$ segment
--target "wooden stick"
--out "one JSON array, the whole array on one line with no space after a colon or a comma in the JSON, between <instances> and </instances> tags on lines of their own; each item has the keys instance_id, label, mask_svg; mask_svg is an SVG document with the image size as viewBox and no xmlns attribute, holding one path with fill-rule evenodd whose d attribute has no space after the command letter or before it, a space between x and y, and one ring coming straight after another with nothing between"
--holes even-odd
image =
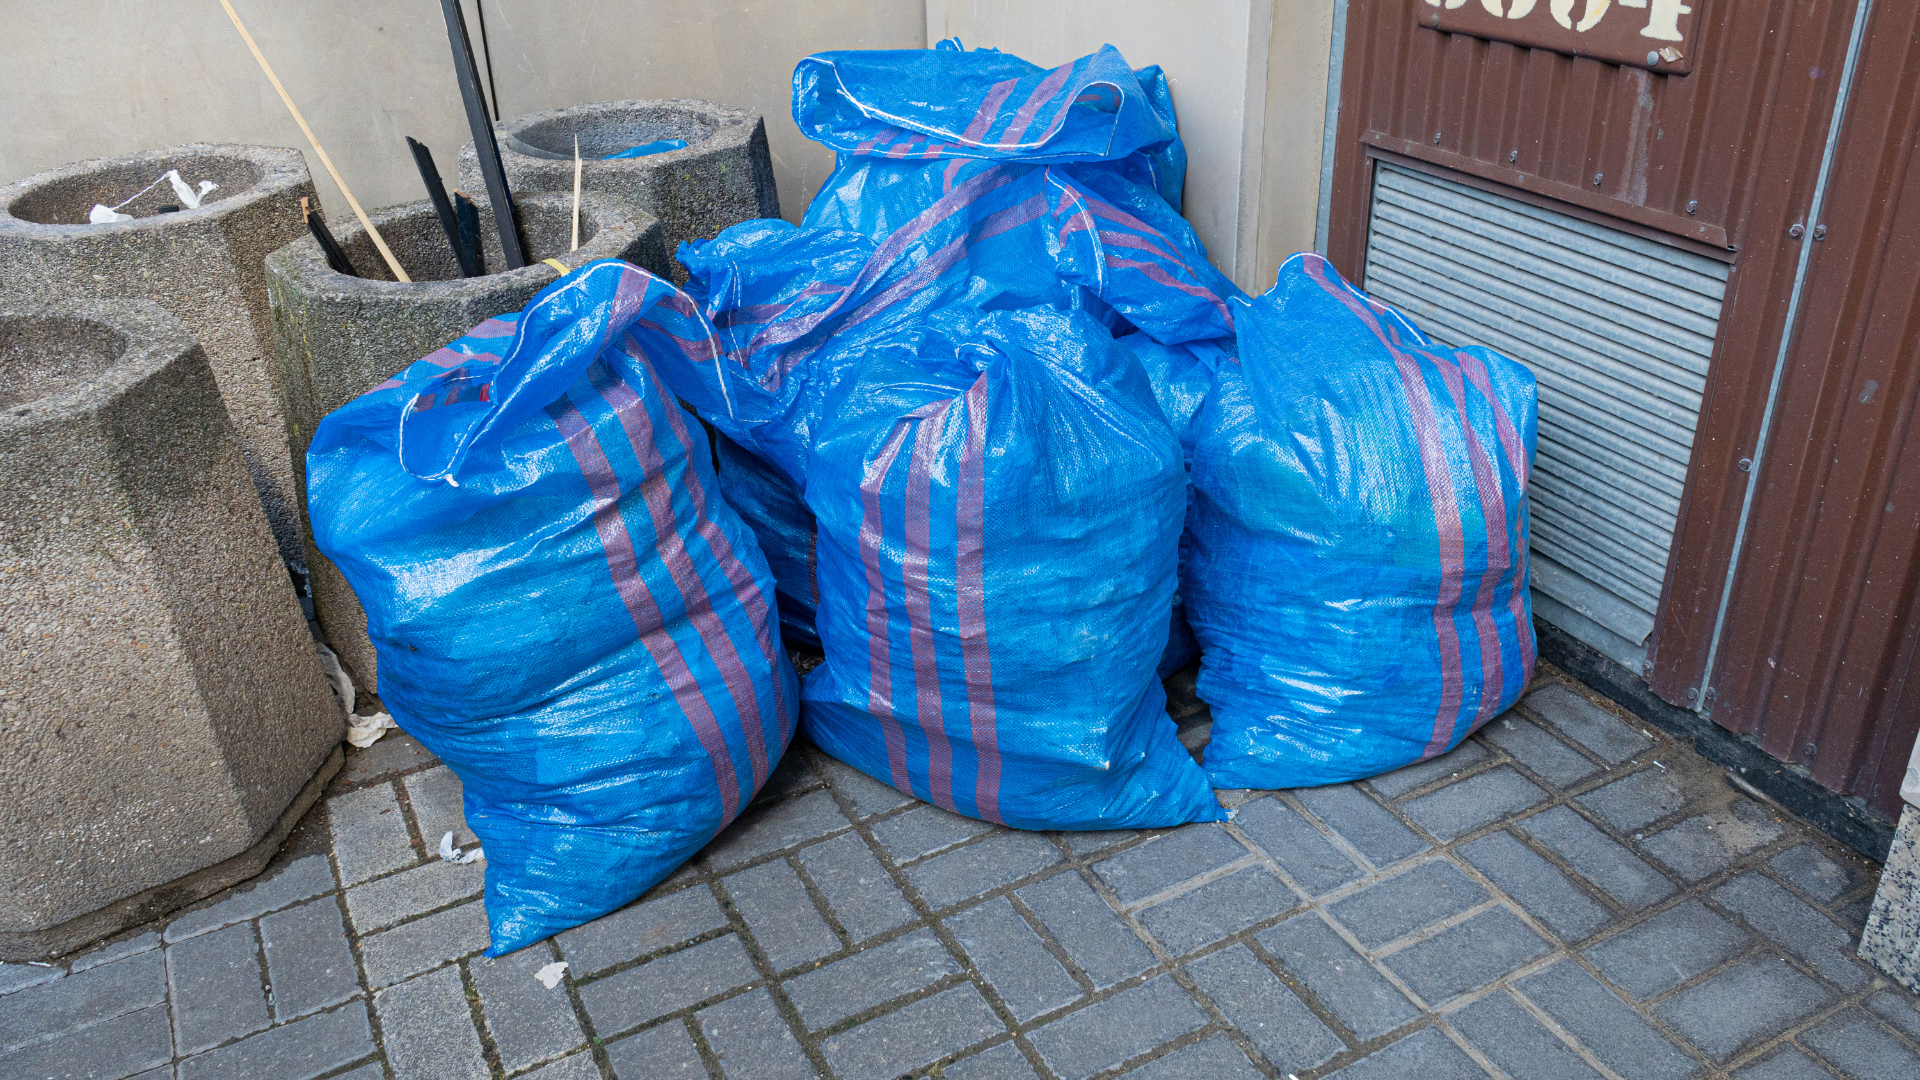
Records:
<instances>
[{"instance_id":1,"label":"wooden stick","mask_svg":"<svg viewBox=\"0 0 1920 1080\"><path fill-rule=\"evenodd\" d=\"M397 280L401 282L410 282L410 278L391 251L379 232L369 219L322 147L243 23L229 0L220 0L226 12L328 173L342 193Z\"/></svg>"},{"instance_id":2,"label":"wooden stick","mask_svg":"<svg viewBox=\"0 0 1920 1080\"><path fill-rule=\"evenodd\" d=\"M574 139L574 175L572 217L572 231L570 252L579 248L582 163L579 150L577 133Z\"/></svg>"}]
</instances>

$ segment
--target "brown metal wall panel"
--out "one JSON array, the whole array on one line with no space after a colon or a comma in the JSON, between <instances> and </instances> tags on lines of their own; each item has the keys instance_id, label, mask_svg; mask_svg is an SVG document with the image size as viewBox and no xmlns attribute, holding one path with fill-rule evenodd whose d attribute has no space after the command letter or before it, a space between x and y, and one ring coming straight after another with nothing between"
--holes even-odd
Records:
<instances>
[{"instance_id":1,"label":"brown metal wall panel","mask_svg":"<svg viewBox=\"0 0 1920 1080\"><path fill-rule=\"evenodd\" d=\"M1896 812L1898 777L1920 721L1920 704L1905 690L1913 659L1920 561L1920 256L1920 5L1882 2L1870 17L1823 214L1803 242L1814 244L1803 297L1713 680L1715 722L1754 734L1772 755L1807 765L1818 782L1840 791L1857 791L1881 812Z\"/></svg>"}]
</instances>

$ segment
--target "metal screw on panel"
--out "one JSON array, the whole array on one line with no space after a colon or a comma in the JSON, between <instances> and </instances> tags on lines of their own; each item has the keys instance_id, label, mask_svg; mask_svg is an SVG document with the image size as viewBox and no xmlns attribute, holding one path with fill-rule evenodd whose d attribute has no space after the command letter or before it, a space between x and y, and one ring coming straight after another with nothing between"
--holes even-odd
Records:
<instances>
[{"instance_id":1,"label":"metal screw on panel","mask_svg":"<svg viewBox=\"0 0 1920 1080\"><path fill-rule=\"evenodd\" d=\"M1752 465L1752 459L1747 457L1741 457L1737 463L1737 468L1742 472L1750 472Z\"/></svg>"},{"instance_id":2,"label":"metal screw on panel","mask_svg":"<svg viewBox=\"0 0 1920 1080\"><path fill-rule=\"evenodd\" d=\"M1442 132L1436 132L1433 138L1433 142L1437 145L1442 141Z\"/></svg>"},{"instance_id":3,"label":"metal screw on panel","mask_svg":"<svg viewBox=\"0 0 1920 1080\"><path fill-rule=\"evenodd\" d=\"M1809 759L1817 757L1819 746L1813 742L1809 742L1803 745L1803 751Z\"/></svg>"},{"instance_id":4,"label":"metal screw on panel","mask_svg":"<svg viewBox=\"0 0 1920 1080\"><path fill-rule=\"evenodd\" d=\"M1688 702L1695 702L1698 698L1698 688L1688 688L1685 693L1685 697Z\"/></svg>"},{"instance_id":5,"label":"metal screw on panel","mask_svg":"<svg viewBox=\"0 0 1920 1080\"><path fill-rule=\"evenodd\" d=\"M1824 240L1828 228L1823 224L1819 224L1814 227L1813 238L1816 241Z\"/></svg>"},{"instance_id":6,"label":"metal screw on panel","mask_svg":"<svg viewBox=\"0 0 1920 1080\"><path fill-rule=\"evenodd\" d=\"M1593 185L1597 187L1601 185L1603 177L1602 173L1597 173L1593 176L1592 181Z\"/></svg>"},{"instance_id":7,"label":"metal screw on panel","mask_svg":"<svg viewBox=\"0 0 1920 1080\"><path fill-rule=\"evenodd\" d=\"M1797 239L1804 235L1805 229L1801 223L1795 223L1788 230L1790 237Z\"/></svg>"},{"instance_id":8,"label":"metal screw on panel","mask_svg":"<svg viewBox=\"0 0 1920 1080\"><path fill-rule=\"evenodd\" d=\"M1698 204L1698 200L1690 200L1686 207L1686 213L1690 215L1695 214Z\"/></svg>"},{"instance_id":9,"label":"metal screw on panel","mask_svg":"<svg viewBox=\"0 0 1920 1080\"><path fill-rule=\"evenodd\" d=\"M1650 67L1657 65L1661 58L1658 51L1650 51L1647 55L1647 63Z\"/></svg>"},{"instance_id":10,"label":"metal screw on panel","mask_svg":"<svg viewBox=\"0 0 1920 1080\"><path fill-rule=\"evenodd\" d=\"M1508 158L1510 163L1517 161L1518 152L1517 149L1510 151Z\"/></svg>"}]
</instances>

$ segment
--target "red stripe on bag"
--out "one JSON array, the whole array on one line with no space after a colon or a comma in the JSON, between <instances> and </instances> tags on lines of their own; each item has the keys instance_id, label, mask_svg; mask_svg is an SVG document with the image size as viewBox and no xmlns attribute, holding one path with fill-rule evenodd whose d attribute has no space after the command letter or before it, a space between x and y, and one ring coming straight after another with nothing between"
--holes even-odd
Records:
<instances>
[{"instance_id":1,"label":"red stripe on bag","mask_svg":"<svg viewBox=\"0 0 1920 1080\"><path fill-rule=\"evenodd\" d=\"M978 814L987 821L1002 822L999 810L1001 758L997 742L997 722L989 644L985 625L983 567L984 541L984 449L987 408L987 375L984 371L965 395L967 428L959 463L956 526L956 586L959 627L972 740L978 755L975 803Z\"/></svg>"},{"instance_id":2,"label":"red stripe on bag","mask_svg":"<svg viewBox=\"0 0 1920 1080\"><path fill-rule=\"evenodd\" d=\"M996 83L989 91L976 114L959 138L961 142L976 145L997 118L999 109L1020 80L1015 78Z\"/></svg>"},{"instance_id":3,"label":"red stripe on bag","mask_svg":"<svg viewBox=\"0 0 1920 1080\"><path fill-rule=\"evenodd\" d=\"M885 740L891 784L903 793L914 794L906 765L904 734L893 710L887 602L879 552L883 537L881 488L897 457L906 436L906 426L897 424L875 461L868 468L860 483L863 513L858 539L868 584L867 613L870 670L869 711L879 722Z\"/></svg>"},{"instance_id":4,"label":"red stripe on bag","mask_svg":"<svg viewBox=\"0 0 1920 1080\"><path fill-rule=\"evenodd\" d=\"M597 438L576 407L564 397L546 408L577 462L594 498L593 523L602 545L615 588L640 633L640 640L662 673L681 711L686 715L715 770L723 812L721 828L736 818L743 801L726 740L677 643L664 630L664 619L639 573L635 548L619 509L619 482Z\"/></svg>"},{"instance_id":5,"label":"red stripe on bag","mask_svg":"<svg viewBox=\"0 0 1920 1080\"><path fill-rule=\"evenodd\" d=\"M909 623L909 638L915 683L916 721L927 738L930 800L945 809L954 810L951 744L945 729L938 664L934 646L928 585L930 553L929 548L930 480L939 438L936 432L950 400L931 410L917 410L905 494L904 550L901 566L905 607Z\"/></svg>"},{"instance_id":6,"label":"red stripe on bag","mask_svg":"<svg viewBox=\"0 0 1920 1080\"><path fill-rule=\"evenodd\" d=\"M1530 482L1531 461L1511 418L1493 391L1488 370L1479 358L1465 351L1456 351L1454 355L1469 380L1487 400L1494 414L1496 431L1503 452L1518 481L1519 488L1524 492ZM1531 672L1536 661L1536 644L1530 620L1526 617L1525 594L1528 582L1519 579L1509 594L1508 607L1516 626L1524 671ZM1514 550L1526 551L1528 547L1526 504L1523 499L1520 507L1518 535L1514 538Z\"/></svg>"},{"instance_id":7,"label":"red stripe on bag","mask_svg":"<svg viewBox=\"0 0 1920 1080\"><path fill-rule=\"evenodd\" d=\"M1076 61L1051 70L1030 95L1017 112L1007 130L996 145L1000 147L1017 146L1031 124L1039 109L1067 80L1072 70L1080 61Z\"/></svg>"},{"instance_id":8,"label":"red stripe on bag","mask_svg":"<svg viewBox=\"0 0 1920 1080\"><path fill-rule=\"evenodd\" d=\"M1480 698L1473 723L1476 728L1491 716L1491 710L1498 705L1504 679L1504 657L1491 609L1492 592L1508 565L1505 500L1497 472L1471 422L1458 365L1428 352L1438 368L1459 418L1480 505L1488 549L1487 566L1474 593L1472 616L1480 644L1481 667Z\"/></svg>"}]
</instances>

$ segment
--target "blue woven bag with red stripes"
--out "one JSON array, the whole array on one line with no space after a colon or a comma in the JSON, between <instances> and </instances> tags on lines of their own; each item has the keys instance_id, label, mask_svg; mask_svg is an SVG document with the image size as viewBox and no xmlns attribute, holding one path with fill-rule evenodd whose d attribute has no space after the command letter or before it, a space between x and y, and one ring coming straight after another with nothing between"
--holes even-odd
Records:
<instances>
[{"instance_id":1,"label":"blue woven bag with red stripes","mask_svg":"<svg viewBox=\"0 0 1920 1080\"><path fill-rule=\"evenodd\" d=\"M1302 252L1281 265L1276 286L1258 299L1235 301L1236 361L1213 363L1213 383L1191 424L1193 494L1182 595L1203 649L1198 691L1215 719L1203 764L1218 788L1279 788L1328 784L1371 776L1445 752L1518 698L1536 660L1529 601L1527 487L1535 443L1536 381L1525 367L1482 347L1452 348L1431 341L1402 315L1351 286L1321 256Z\"/></svg>"},{"instance_id":2,"label":"blue woven bag with red stripes","mask_svg":"<svg viewBox=\"0 0 1920 1080\"><path fill-rule=\"evenodd\" d=\"M364 606L379 659L379 695L397 720L462 778L466 820L485 848L490 955L501 955L626 905L700 849L750 802L786 749L796 727L797 687L773 611L773 578L751 534L717 495L706 435L663 384L660 369L712 360L711 329L683 293L618 259L581 266L540 293L519 314L492 319L322 420L307 456L309 508L317 546L347 578Z\"/></svg>"}]
</instances>

